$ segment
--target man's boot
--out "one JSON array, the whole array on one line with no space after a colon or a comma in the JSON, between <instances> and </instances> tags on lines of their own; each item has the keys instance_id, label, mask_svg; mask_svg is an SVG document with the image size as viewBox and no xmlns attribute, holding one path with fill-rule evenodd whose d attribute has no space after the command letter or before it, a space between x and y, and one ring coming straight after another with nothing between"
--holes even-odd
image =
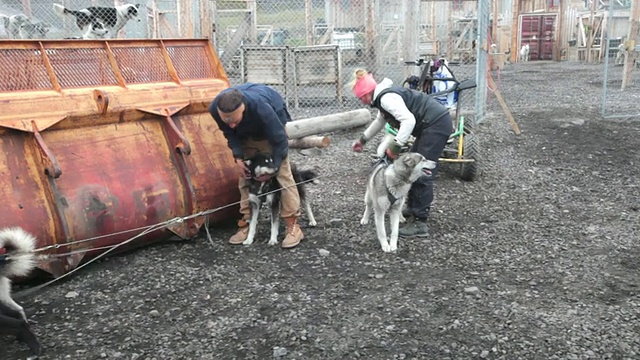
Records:
<instances>
[{"instance_id":1,"label":"man's boot","mask_svg":"<svg viewBox=\"0 0 640 360\"><path fill-rule=\"evenodd\" d=\"M404 226L399 229L399 236L404 237L426 237L429 235L429 231L426 219L422 219L414 218L414 221L408 223Z\"/></svg>"},{"instance_id":2,"label":"man's boot","mask_svg":"<svg viewBox=\"0 0 640 360\"><path fill-rule=\"evenodd\" d=\"M292 248L298 245L304 237L300 227L297 222L297 217L293 217L284 218L285 223L286 227L286 235L281 245L283 249L284 248Z\"/></svg>"},{"instance_id":3,"label":"man's boot","mask_svg":"<svg viewBox=\"0 0 640 360\"><path fill-rule=\"evenodd\" d=\"M247 239L249 231L249 225L245 220L242 220L238 221L238 231L228 240L229 244L235 245L239 245L241 244Z\"/></svg>"}]
</instances>

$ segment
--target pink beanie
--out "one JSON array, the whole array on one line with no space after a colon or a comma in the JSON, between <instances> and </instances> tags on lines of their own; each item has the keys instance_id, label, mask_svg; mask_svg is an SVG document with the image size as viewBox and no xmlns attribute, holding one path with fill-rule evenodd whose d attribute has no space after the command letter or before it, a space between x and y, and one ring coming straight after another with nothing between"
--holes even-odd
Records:
<instances>
[{"instance_id":1,"label":"pink beanie","mask_svg":"<svg viewBox=\"0 0 640 360\"><path fill-rule=\"evenodd\" d=\"M376 88L377 84L372 75L363 70L357 70L355 76L356 74L356 79L355 84L353 87L353 91L356 97L360 98L366 94L371 92Z\"/></svg>"}]
</instances>

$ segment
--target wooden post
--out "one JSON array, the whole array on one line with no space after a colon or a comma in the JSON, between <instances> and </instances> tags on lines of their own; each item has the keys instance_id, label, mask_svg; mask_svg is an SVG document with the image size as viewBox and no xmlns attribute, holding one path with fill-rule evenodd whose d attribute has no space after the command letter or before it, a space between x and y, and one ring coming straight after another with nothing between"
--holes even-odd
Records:
<instances>
[{"instance_id":1,"label":"wooden post","mask_svg":"<svg viewBox=\"0 0 640 360\"><path fill-rule=\"evenodd\" d=\"M419 33L418 23L420 2L413 0L403 0L403 7L405 14L403 44L403 51L402 56L405 61L412 61L416 60L417 54L417 47L418 39L416 35ZM414 69L413 65L405 66L403 68L403 79L411 75ZM418 11L415 10L417 6Z\"/></svg>"},{"instance_id":2,"label":"wooden post","mask_svg":"<svg viewBox=\"0 0 640 360\"><path fill-rule=\"evenodd\" d=\"M592 50L592 46L594 39L594 31L595 13L598 0L591 0L590 20L588 37L586 50L587 52L586 56L586 60L587 62L591 62L592 58L592 54L591 56Z\"/></svg>"},{"instance_id":3,"label":"wooden post","mask_svg":"<svg viewBox=\"0 0 640 360\"><path fill-rule=\"evenodd\" d=\"M210 7L210 0L199 0L200 13L199 20L199 24L200 36L208 39L212 39L212 29L213 19Z\"/></svg>"},{"instance_id":4,"label":"wooden post","mask_svg":"<svg viewBox=\"0 0 640 360\"><path fill-rule=\"evenodd\" d=\"M157 6L157 0L152 0L151 7L151 22L150 20L151 26L151 33L152 38L160 38L159 25L159 14Z\"/></svg>"},{"instance_id":5,"label":"wooden post","mask_svg":"<svg viewBox=\"0 0 640 360\"><path fill-rule=\"evenodd\" d=\"M369 71L375 74L379 68L378 63L378 57L376 53L375 30L375 5L374 0L365 0L364 3L366 15L365 30L365 63Z\"/></svg>"},{"instance_id":6,"label":"wooden post","mask_svg":"<svg viewBox=\"0 0 640 360\"><path fill-rule=\"evenodd\" d=\"M559 10L557 18L556 29L557 29L556 38L554 46L554 61L561 61L561 54L562 50L566 45L567 41L565 37L565 27L564 22L566 7L567 0L560 0ZM568 52L567 55L568 58Z\"/></svg>"},{"instance_id":7,"label":"wooden post","mask_svg":"<svg viewBox=\"0 0 640 360\"><path fill-rule=\"evenodd\" d=\"M498 37L498 17L499 13L498 0L492 0L492 20L491 35L492 37L491 42L492 43L487 45L490 46L495 43L498 48L496 51L500 51L499 47L500 43Z\"/></svg>"},{"instance_id":8,"label":"wooden post","mask_svg":"<svg viewBox=\"0 0 640 360\"><path fill-rule=\"evenodd\" d=\"M627 50L623 69L623 73L621 89L624 90L632 83L632 72L634 65L635 67L634 61L636 57L635 51L635 47L639 40L637 35L640 29L640 5L637 0L632 1L629 23L629 31L627 37Z\"/></svg>"},{"instance_id":9,"label":"wooden post","mask_svg":"<svg viewBox=\"0 0 640 360\"><path fill-rule=\"evenodd\" d=\"M30 18L32 17L32 13L31 2L30 0L22 0L22 3L23 13Z\"/></svg>"},{"instance_id":10,"label":"wooden post","mask_svg":"<svg viewBox=\"0 0 640 360\"><path fill-rule=\"evenodd\" d=\"M246 7L249 11L250 19L249 38L252 44L257 44L257 23L258 25L257 16L257 4L256 0L247 0Z\"/></svg>"},{"instance_id":11,"label":"wooden post","mask_svg":"<svg viewBox=\"0 0 640 360\"><path fill-rule=\"evenodd\" d=\"M520 0L513 0L513 6L512 10L513 14L513 18L511 20L511 62L514 63L518 61L518 53L520 53L520 47L518 43L518 31L520 30L518 25L520 17Z\"/></svg>"},{"instance_id":12,"label":"wooden post","mask_svg":"<svg viewBox=\"0 0 640 360\"><path fill-rule=\"evenodd\" d=\"M431 39L429 39L435 41L438 39L437 36L437 23L436 8L435 3L436 5L436 1L432 1L431 0L430 5L431 31Z\"/></svg>"},{"instance_id":13,"label":"wooden post","mask_svg":"<svg viewBox=\"0 0 640 360\"><path fill-rule=\"evenodd\" d=\"M314 45L313 38L313 22L312 18L313 8L312 0L305 0L305 13L306 41L306 45L310 46Z\"/></svg>"},{"instance_id":14,"label":"wooden post","mask_svg":"<svg viewBox=\"0 0 640 360\"><path fill-rule=\"evenodd\" d=\"M218 51L217 42L217 13L218 15L217 8L217 1L215 0L209 0L211 19L212 23L211 25L212 41L214 48L217 52Z\"/></svg>"}]
</instances>

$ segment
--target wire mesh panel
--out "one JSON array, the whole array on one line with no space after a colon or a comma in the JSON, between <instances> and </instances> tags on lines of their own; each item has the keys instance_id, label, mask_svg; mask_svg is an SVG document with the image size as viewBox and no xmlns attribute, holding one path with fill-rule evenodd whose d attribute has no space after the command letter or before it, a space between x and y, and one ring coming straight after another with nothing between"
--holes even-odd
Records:
<instances>
[{"instance_id":1,"label":"wire mesh panel","mask_svg":"<svg viewBox=\"0 0 640 360\"><path fill-rule=\"evenodd\" d=\"M89 38L176 38L210 37L232 84L239 84L265 70L265 64L273 63L273 47L288 48L284 64L271 74L285 82L276 88L283 93L296 88L287 98L291 106L310 115L339 112L361 106L348 87L355 70L361 68L371 71L378 80L388 78L400 86L410 75L419 75L431 61L438 60L459 80L476 77L480 73L484 74L487 63L486 52L492 41L486 37L489 31L490 0L200 0L150 0L138 5L121 0L72 0L30 1L0 0L0 11L12 26L0 27L0 36L7 38L24 37L38 39ZM139 47L132 53L115 46L113 52L126 82L171 81L171 75L164 66L164 55L160 48ZM181 78L199 78L213 71L198 48L174 45L167 48L168 55L178 66L176 71ZM106 55L87 54L94 49L75 52L71 58L77 58L77 72L99 73L104 84L117 81L109 71ZM74 64L70 62L58 70L64 86L89 86L73 78ZM340 73L332 82L324 80L302 86L295 71L311 76ZM28 73L23 69L17 76L25 77L23 84L30 81L49 88L48 78L44 72ZM478 76L478 107L484 99L484 76ZM241 63L242 50L251 48L251 59ZM336 55L327 55L324 46L334 46ZM474 101L462 100L465 108L474 108ZM0 70L1 76L11 76L6 70ZM330 66L327 56L338 62ZM416 60L424 60L424 66L416 65ZM88 56L92 59L84 63L81 59ZM99 35L101 27L109 31ZM264 82L280 83L269 79Z\"/></svg>"},{"instance_id":2,"label":"wire mesh panel","mask_svg":"<svg viewBox=\"0 0 640 360\"><path fill-rule=\"evenodd\" d=\"M78 42L74 41L22 41L0 42L0 92L27 90L53 90L62 92L67 89L108 86L124 86L131 84L166 82L179 83L184 80L220 78L221 70L218 59L214 55L210 42L205 39L177 40L135 40Z\"/></svg>"},{"instance_id":3,"label":"wire mesh panel","mask_svg":"<svg viewBox=\"0 0 640 360\"><path fill-rule=\"evenodd\" d=\"M490 1L465 0L419 1L397 0L289 0L283 1L267 0L247 1L223 0L215 2L215 46L220 54L232 84L244 82L243 71L252 72L250 63L240 66L241 49L252 46L253 58L270 62L267 48L275 46L287 46L293 54L301 54L304 48L304 64L292 60L286 68L287 88L295 88L299 101L292 102L307 113L320 114L340 111L360 105L352 95L348 86L356 69L363 68L373 73L377 79L388 78L400 86L409 75L419 75L424 68L416 65L416 60L444 60L452 73L460 80L476 77L478 37L486 38L487 31L479 31L478 10L482 10L483 16L489 16ZM319 72L327 66L326 53L321 46L332 45L338 49L339 91L335 83L318 83L313 86L297 87L295 72L306 67L308 73ZM340 90L345 93L345 101L339 101ZM473 100L465 100L470 108L475 106ZM263 54L256 53L260 47L266 48ZM255 66L265 66L261 61L255 61Z\"/></svg>"},{"instance_id":4,"label":"wire mesh panel","mask_svg":"<svg viewBox=\"0 0 640 360\"><path fill-rule=\"evenodd\" d=\"M640 4L633 5L629 2L618 2L612 1L609 9L606 13L608 37L605 41L605 47L602 89L603 94L602 107L602 116L607 117L640 117L640 112L636 101L630 100L640 98L640 55L640 30L637 25L638 21L630 21L630 18L638 19L640 15ZM592 81L593 85L598 86L598 81Z\"/></svg>"},{"instance_id":5,"label":"wire mesh panel","mask_svg":"<svg viewBox=\"0 0 640 360\"><path fill-rule=\"evenodd\" d=\"M165 82L172 81L163 56L161 48L157 47L141 47L115 47L112 49L117 63L122 70L122 74L126 82L131 83L156 82Z\"/></svg>"},{"instance_id":6,"label":"wire mesh panel","mask_svg":"<svg viewBox=\"0 0 640 360\"><path fill-rule=\"evenodd\" d=\"M293 49L292 59L294 78L294 95L296 108L299 108L301 102L306 103L325 100L336 101L341 104L343 100L342 85L341 57L339 45L320 45L316 46L307 46L297 47ZM326 87L333 86L333 89Z\"/></svg>"},{"instance_id":7,"label":"wire mesh panel","mask_svg":"<svg viewBox=\"0 0 640 360\"><path fill-rule=\"evenodd\" d=\"M0 49L0 91L38 90L51 89L53 85L45 67L42 55L41 50L34 45L32 48L22 49Z\"/></svg>"},{"instance_id":8,"label":"wire mesh panel","mask_svg":"<svg viewBox=\"0 0 640 360\"><path fill-rule=\"evenodd\" d=\"M108 57L106 49L103 47L98 48L52 49L47 53L59 83L62 88L86 87L90 86L111 85L117 85L118 83Z\"/></svg>"}]
</instances>

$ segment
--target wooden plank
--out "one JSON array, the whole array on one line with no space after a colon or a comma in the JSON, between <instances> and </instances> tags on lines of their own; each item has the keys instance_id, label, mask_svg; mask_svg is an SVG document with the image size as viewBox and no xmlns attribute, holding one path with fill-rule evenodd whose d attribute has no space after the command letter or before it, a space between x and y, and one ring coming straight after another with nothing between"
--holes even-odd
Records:
<instances>
[{"instance_id":1,"label":"wooden plank","mask_svg":"<svg viewBox=\"0 0 640 360\"><path fill-rule=\"evenodd\" d=\"M512 129L516 135L520 135L521 131L514 117L505 101L500 92L490 72L487 72L487 77L490 89L495 95L501 107L507 118Z\"/></svg>"}]
</instances>

